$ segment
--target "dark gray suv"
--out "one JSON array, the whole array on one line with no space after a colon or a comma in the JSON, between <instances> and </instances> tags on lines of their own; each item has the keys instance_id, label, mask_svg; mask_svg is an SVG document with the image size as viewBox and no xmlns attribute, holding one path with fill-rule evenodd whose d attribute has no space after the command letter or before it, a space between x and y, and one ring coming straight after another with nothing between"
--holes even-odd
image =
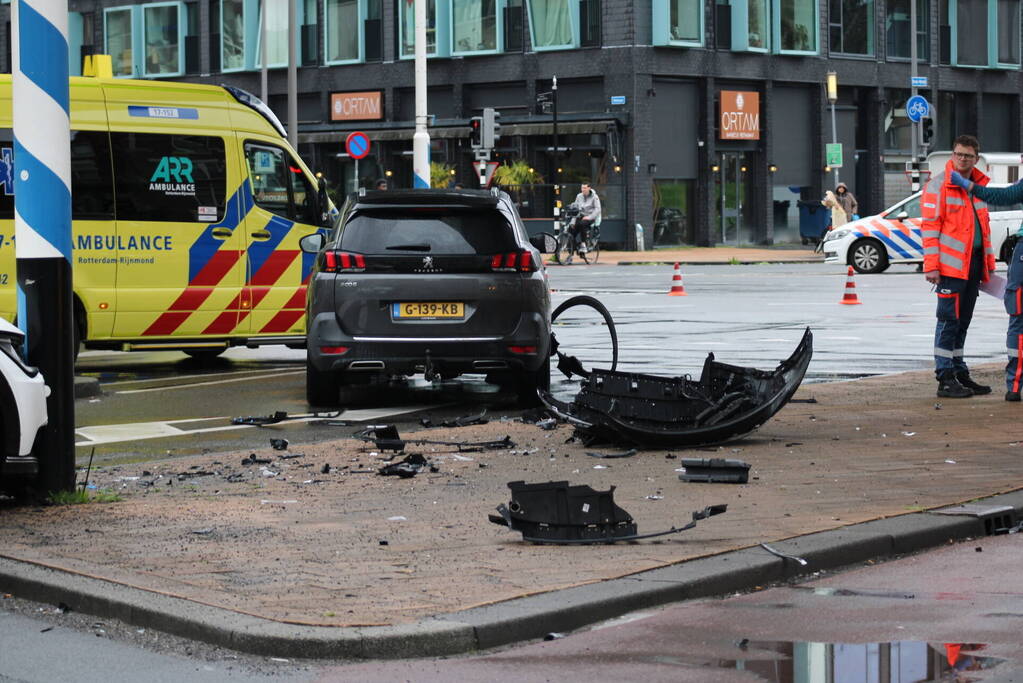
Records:
<instances>
[{"instance_id":1,"label":"dark gray suv","mask_svg":"<svg viewBox=\"0 0 1023 683\"><path fill-rule=\"evenodd\" d=\"M307 293L307 401L313 405L336 405L341 387L397 376L424 374L427 380L456 377L464 373L485 373L488 380L515 391L523 405L536 401L536 388L550 386L550 294L540 253L553 250L553 235L543 234L530 239L512 201L506 193L477 190L407 190L367 193L347 201L330 236L311 234L301 241L303 251L318 254Z\"/></svg>"}]
</instances>

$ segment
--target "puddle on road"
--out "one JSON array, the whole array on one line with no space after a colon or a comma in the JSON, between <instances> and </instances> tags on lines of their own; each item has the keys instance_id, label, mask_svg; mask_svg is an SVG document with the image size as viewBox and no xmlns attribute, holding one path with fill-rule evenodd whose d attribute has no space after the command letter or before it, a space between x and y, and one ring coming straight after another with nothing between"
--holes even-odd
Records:
<instances>
[{"instance_id":1,"label":"puddle on road","mask_svg":"<svg viewBox=\"0 0 1023 683\"><path fill-rule=\"evenodd\" d=\"M986 645L973 643L930 643L918 641L902 641L878 643L835 643L744 640L734 643L735 657L727 659L710 657L656 656L644 658L653 663L745 671L772 683L794 683L806 681L847 681L851 683L886 681L893 683L916 683L922 681L953 681L960 683L978 680L981 674L972 677L971 672L989 671L1006 660L985 655Z\"/></svg>"}]
</instances>

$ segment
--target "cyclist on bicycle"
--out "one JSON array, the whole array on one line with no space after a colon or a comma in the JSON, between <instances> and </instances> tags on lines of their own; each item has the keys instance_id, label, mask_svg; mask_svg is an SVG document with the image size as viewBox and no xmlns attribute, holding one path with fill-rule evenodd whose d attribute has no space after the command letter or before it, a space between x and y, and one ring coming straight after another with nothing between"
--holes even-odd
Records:
<instances>
[{"instance_id":1,"label":"cyclist on bicycle","mask_svg":"<svg viewBox=\"0 0 1023 683\"><path fill-rule=\"evenodd\" d=\"M582 183L580 192L571 205L579 209L580 214L569 230L573 233L579 246L580 253L587 253L586 243L589 227L599 220L601 215L601 205L599 197L592 189L589 183Z\"/></svg>"}]
</instances>

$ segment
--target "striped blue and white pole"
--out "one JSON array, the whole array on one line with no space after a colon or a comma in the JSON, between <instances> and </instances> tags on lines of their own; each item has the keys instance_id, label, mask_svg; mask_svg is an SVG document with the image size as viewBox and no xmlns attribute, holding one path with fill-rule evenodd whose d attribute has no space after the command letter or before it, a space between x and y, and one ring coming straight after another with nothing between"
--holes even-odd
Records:
<instances>
[{"instance_id":1,"label":"striped blue and white pole","mask_svg":"<svg viewBox=\"0 0 1023 683\"><path fill-rule=\"evenodd\" d=\"M39 461L39 487L44 491L73 490L75 482L74 463L74 409L73 382L74 346L71 257L70 123L68 49L68 0L14 0L12 22L15 233L20 327L26 332L27 361L40 368L51 392L48 402L48 426L41 430L33 450Z\"/></svg>"},{"instance_id":2,"label":"striped blue and white pole","mask_svg":"<svg viewBox=\"0 0 1023 683\"><path fill-rule=\"evenodd\" d=\"M431 188L430 160L430 138L427 128L427 61L426 56L427 36L426 29L427 17L426 8L427 0L414 0L415 34L414 62L415 86L415 130L413 138L413 188Z\"/></svg>"}]
</instances>

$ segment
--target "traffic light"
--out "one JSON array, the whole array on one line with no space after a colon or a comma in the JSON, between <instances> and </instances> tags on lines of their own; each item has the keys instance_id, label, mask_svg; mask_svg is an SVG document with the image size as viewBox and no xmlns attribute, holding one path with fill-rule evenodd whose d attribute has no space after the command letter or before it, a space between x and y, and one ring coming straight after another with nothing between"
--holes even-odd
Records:
<instances>
[{"instance_id":1,"label":"traffic light","mask_svg":"<svg viewBox=\"0 0 1023 683\"><path fill-rule=\"evenodd\" d=\"M921 120L921 141L924 146L929 147L932 143L934 135L934 119L931 117L926 117Z\"/></svg>"},{"instance_id":2,"label":"traffic light","mask_svg":"<svg viewBox=\"0 0 1023 683\"><path fill-rule=\"evenodd\" d=\"M482 135L483 147L487 149L493 149L497 140L500 139L500 113L492 108L485 108L483 111L483 133Z\"/></svg>"},{"instance_id":3,"label":"traffic light","mask_svg":"<svg viewBox=\"0 0 1023 683\"><path fill-rule=\"evenodd\" d=\"M472 149L480 149L484 147L483 140L483 117L477 116L470 119L470 144Z\"/></svg>"}]
</instances>

